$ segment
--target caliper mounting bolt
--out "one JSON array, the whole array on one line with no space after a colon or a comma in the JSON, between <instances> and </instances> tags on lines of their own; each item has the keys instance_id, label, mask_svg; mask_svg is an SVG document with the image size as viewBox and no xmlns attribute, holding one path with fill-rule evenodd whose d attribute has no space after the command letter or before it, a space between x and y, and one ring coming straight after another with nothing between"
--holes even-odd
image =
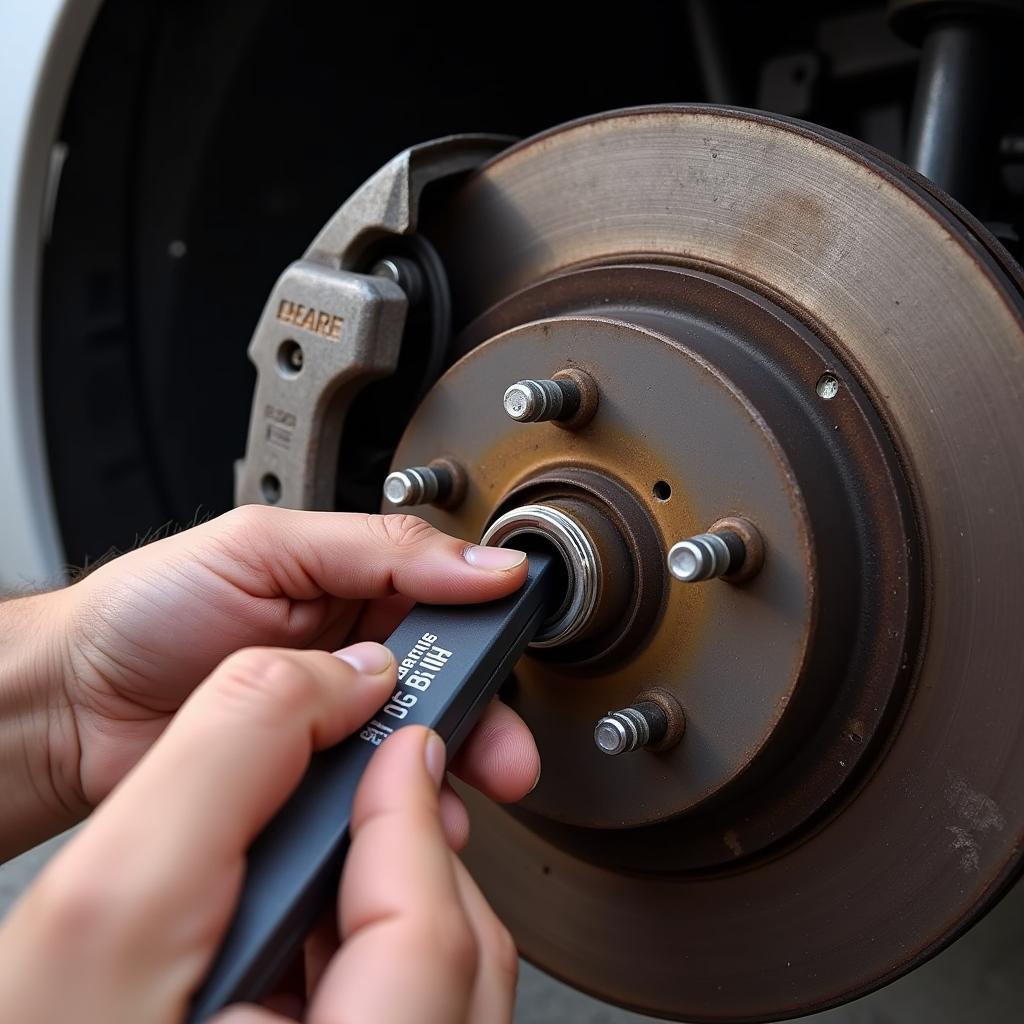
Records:
<instances>
[{"instance_id":1,"label":"caliper mounting bolt","mask_svg":"<svg viewBox=\"0 0 1024 1024\"><path fill-rule=\"evenodd\" d=\"M685 717L674 695L659 687L640 693L628 707L608 713L599 720L595 728L594 739L599 751L609 755L616 755L644 748L655 751L667 750L679 742L685 729Z\"/></svg>"},{"instance_id":2,"label":"caliper mounting bolt","mask_svg":"<svg viewBox=\"0 0 1024 1024\"><path fill-rule=\"evenodd\" d=\"M423 274L418 264L407 257L394 256L381 259L373 266L372 271L373 276L385 277L391 280L405 292L410 305L414 305L419 302L424 293L424 285Z\"/></svg>"},{"instance_id":3,"label":"caliper mounting bolt","mask_svg":"<svg viewBox=\"0 0 1024 1024\"><path fill-rule=\"evenodd\" d=\"M668 552L667 563L671 575L682 582L694 583L716 578L723 578L733 583L750 578L760 569L763 562L764 549L760 534L747 520L732 517L717 521L708 532L696 535L674 544Z\"/></svg>"},{"instance_id":4,"label":"caliper mounting bolt","mask_svg":"<svg viewBox=\"0 0 1024 1024\"><path fill-rule=\"evenodd\" d=\"M519 423L552 421L570 429L577 429L587 423L593 416L598 404L598 394L597 385L589 374L574 367L557 372L551 379L523 379L508 387L504 394L503 405L508 416Z\"/></svg>"},{"instance_id":5,"label":"caliper mounting bolt","mask_svg":"<svg viewBox=\"0 0 1024 1024\"><path fill-rule=\"evenodd\" d=\"M385 480L383 488L384 497L394 506L406 507L430 504L446 508L453 508L461 502L465 492L465 473L456 461L444 458L432 461L429 465L408 468L390 473Z\"/></svg>"}]
</instances>

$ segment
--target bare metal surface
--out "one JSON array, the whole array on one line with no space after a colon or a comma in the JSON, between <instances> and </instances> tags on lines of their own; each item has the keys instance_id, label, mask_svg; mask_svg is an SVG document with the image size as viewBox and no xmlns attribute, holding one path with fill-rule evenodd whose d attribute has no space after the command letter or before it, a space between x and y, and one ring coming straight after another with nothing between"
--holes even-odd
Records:
<instances>
[{"instance_id":1,"label":"bare metal surface","mask_svg":"<svg viewBox=\"0 0 1024 1024\"><path fill-rule=\"evenodd\" d=\"M642 734L637 722L630 719L627 708L602 717L597 723L594 733L595 744L601 752L613 756L636 750L646 742L647 735L646 722L642 724Z\"/></svg>"},{"instance_id":2,"label":"bare metal surface","mask_svg":"<svg viewBox=\"0 0 1024 1024\"><path fill-rule=\"evenodd\" d=\"M567 429L581 429L593 418L599 404L599 390L592 376L577 367L567 367L555 373L551 380L521 380L507 389L503 399L503 405L507 414L516 422L554 422Z\"/></svg>"},{"instance_id":3,"label":"bare metal surface","mask_svg":"<svg viewBox=\"0 0 1024 1024\"><path fill-rule=\"evenodd\" d=\"M352 274L301 260L289 266L275 286L250 345L249 354L258 372L245 459L237 465L236 503L279 503L290 508L333 509L338 449L348 404L366 383L392 372L397 362L408 301L398 285L382 277ZM297 345L302 353L300 367L282 370L279 352L284 345Z\"/></svg>"},{"instance_id":4,"label":"bare metal surface","mask_svg":"<svg viewBox=\"0 0 1024 1024\"><path fill-rule=\"evenodd\" d=\"M385 500L396 507L403 507L432 504L447 508L456 508L462 499L465 491L465 471L455 460L443 458L433 460L429 465L408 468L390 473L385 480L383 490Z\"/></svg>"},{"instance_id":5,"label":"bare metal surface","mask_svg":"<svg viewBox=\"0 0 1024 1024\"><path fill-rule=\"evenodd\" d=\"M807 377L810 394L825 371L844 384L819 415L837 418L848 384L857 381L873 399L909 476L922 537L928 586L927 627L913 691L897 730L856 793L798 845L723 876L638 876L615 870L538 834L525 822L474 801L477 824L468 859L529 956L576 984L614 1001L681 1019L726 1021L791 1016L860 994L890 980L939 949L975 918L1017 873L1024 836L1024 696L1018 682L1024 639L1014 624L1024 606L1023 556L1004 539L1018 533L1024 513L1024 464L1018 444L1024 388L1024 339L1019 296L990 254L995 247L970 241L956 212L850 142L751 114L698 108L621 113L568 127L512 149L466 186L439 239L465 319L570 266L635 258L683 260L745 282L783 301L833 347L836 362ZM768 532L767 574L774 563L774 537Z\"/></svg>"},{"instance_id":6,"label":"bare metal surface","mask_svg":"<svg viewBox=\"0 0 1024 1024\"><path fill-rule=\"evenodd\" d=\"M388 257L377 262L372 269L373 275L388 278L401 287L412 306L422 299L425 287L422 272L416 263L405 257Z\"/></svg>"},{"instance_id":7,"label":"bare metal surface","mask_svg":"<svg viewBox=\"0 0 1024 1024\"><path fill-rule=\"evenodd\" d=\"M351 269L359 254L371 241L386 235L405 236L417 229L419 205L424 189L440 180L472 170L513 141L505 136L483 135L457 135L414 146L402 152L364 183L330 220L307 250L306 258L334 267Z\"/></svg>"},{"instance_id":8,"label":"bare metal surface","mask_svg":"<svg viewBox=\"0 0 1024 1024\"><path fill-rule=\"evenodd\" d=\"M660 704L638 700L628 707L610 713L599 720L594 732L595 744L601 752L613 756L657 745L663 741L668 730L668 719Z\"/></svg>"},{"instance_id":9,"label":"bare metal surface","mask_svg":"<svg viewBox=\"0 0 1024 1024\"><path fill-rule=\"evenodd\" d=\"M669 550L667 558L668 568L674 577L683 582L699 582L716 578L725 575L730 569L733 561L730 550L725 540L716 533L704 533L675 543Z\"/></svg>"},{"instance_id":10,"label":"bare metal surface","mask_svg":"<svg viewBox=\"0 0 1024 1024\"><path fill-rule=\"evenodd\" d=\"M573 395L553 380L522 380L510 386L503 395L503 405L510 418L518 422L540 422L563 419L575 411L579 403L578 394Z\"/></svg>"},{"instance_id":11,"label":"bare metal surface","mask_svg":"<svg viewBox=\"0 0 1024 1024\"><path fill-rule=\"evenodd\" d=\"M385 500L397 507L409 507L432 502L438 495L440 488L438 477L429 467L411 467L390 473L385 480L383 490Z\"/></svg>"}]
</instances>

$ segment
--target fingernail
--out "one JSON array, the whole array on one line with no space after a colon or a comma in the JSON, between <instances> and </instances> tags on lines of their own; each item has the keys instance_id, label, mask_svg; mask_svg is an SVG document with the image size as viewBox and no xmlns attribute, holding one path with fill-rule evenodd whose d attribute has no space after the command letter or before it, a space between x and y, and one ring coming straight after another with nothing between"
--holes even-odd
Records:
<instances>
[{"instance_id":1,"label":"fingernail","mask_svg":"<svg viewBox=\"0 0 1024 1024\"><path fill-rule=\"evenodd\" d=\"M464 549L464 557L467 563L478 568L495 571L508 571L521 565L526 559L527 555L523 552L507 548L476 545Z\"/></svg>"},{"instance_id":2,"label":"fingernail","mask_svg":"<svg viewBox=\"0 0 1024 1024\"><path fill-rule=\"evenodd\" d=\"M358 671L367 675L376 675L387 671L392 665L393 657L389 649L382 645L370 642L365 642L334 652L336 657L350 665Z\"/></svg>"},{"instance_id":3,"label":"fingernail","mask_svg":"<svg viewBox=\"0 0 1024 1024\"><path fill-rule=\"evenodd\" d=\"M427 771L434 780L436 785L440 787L446 773L446 750L445 743L436 732L431 731L426 741L424 754Z\"/></svg>"},{"instance_id":4,"label":"fingernail","mask_svg":"<svg viewBox=\"0 0 1024 1024\"><path fill-rule=\"evenodd\" d=\"M542 773L542 767L538 767L538 770L535 779L528 792L531 793L537 788L541 779Z\"/></svg>"}]
</instances>

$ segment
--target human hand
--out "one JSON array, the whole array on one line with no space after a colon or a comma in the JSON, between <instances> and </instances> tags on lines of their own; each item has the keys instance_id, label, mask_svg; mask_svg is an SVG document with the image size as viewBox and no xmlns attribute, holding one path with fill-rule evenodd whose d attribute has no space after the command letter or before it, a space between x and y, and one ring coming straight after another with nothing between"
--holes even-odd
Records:
<instances>
[{"instance_id":1,"label":"human hand","mask_svg":"<svg viewBox=\"0 0 1024 1024\"><path fill-rule=\"evenodd\" d=\"M31 886L0 927L0 1003L13 1021L178 1022L212 960L240 891L248 846L302 777L312 751L332 745L356 729L383 703L395 685L395 661L384 648L366 642L338 653L251 649L232 655L198 688L151 750ZM336 917L343 947L327 960L311 988L306 1020L315 1024L347 1020L392 1024L498 1024L511 1018L517 957L510 938L446 843L437 794L445 769L441 738L419 727L402 728L374 754L356 795L349 850ZM267 1008L235 1007L218 1017L219 1024L268 1024L289 1019ZM284 1008L294 996L267 1002Z\"/></svg>"},{"instance_id":2,"label":"human hand","mask_svg":"<svg viewBox=\"0 0 1024 1024\"><path fill-rule=\"evenodd\" d=\"M249 506L119 557L63 591L35 598L57 653L46 659L47 681L39 686L43 739L26 745L47 750L47 762L35 771L31 786L46 794L50 834L85 816L150 746L194 687L227 655L245 646L262 645L333 650L345 643L385 639L414 602L459 603L492 600L515 590L526 579L526 558L517 552L473 546L442 534L415 517L306 512ZM469 783L497 800L518 800L537 782L540 761L528 729L510 709L494 703L452 767ZM452 791L442 797L447 823L457 842L468 833L465 811ZM41 839L37 829L19 844L13 815L8 817L8 854Z\"/></svg>"}]
</instances>

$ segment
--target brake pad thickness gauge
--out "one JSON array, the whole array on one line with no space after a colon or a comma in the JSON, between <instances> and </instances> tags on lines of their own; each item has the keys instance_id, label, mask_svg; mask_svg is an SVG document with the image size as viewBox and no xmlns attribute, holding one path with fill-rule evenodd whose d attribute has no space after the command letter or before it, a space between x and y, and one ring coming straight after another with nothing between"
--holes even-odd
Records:
<instances>
[{"instance_id":1,"label":"brake pad thickness gauge","mask_svg":"<svg viewBox=\"0 0 1024 1024\"><path fill-rule=\"evenodd\" d=\"M385 643L399 663L399 684L387 704L361 729L340 744L314 755L298 788L249 849L245 879L235 914L211 969L193 999L187 1020L200 1023L231 1003L257 1001L267 995L300 948L319 916L334 900L349 841L348 833L354 796L364 770L377 747L397 729L414 724L432 728L445 740L450 761L560 598L558 560L546 554L530 553L528 579L516 593L490 603L452 606L416 605Z\"/></svg>"}]
</instances>

